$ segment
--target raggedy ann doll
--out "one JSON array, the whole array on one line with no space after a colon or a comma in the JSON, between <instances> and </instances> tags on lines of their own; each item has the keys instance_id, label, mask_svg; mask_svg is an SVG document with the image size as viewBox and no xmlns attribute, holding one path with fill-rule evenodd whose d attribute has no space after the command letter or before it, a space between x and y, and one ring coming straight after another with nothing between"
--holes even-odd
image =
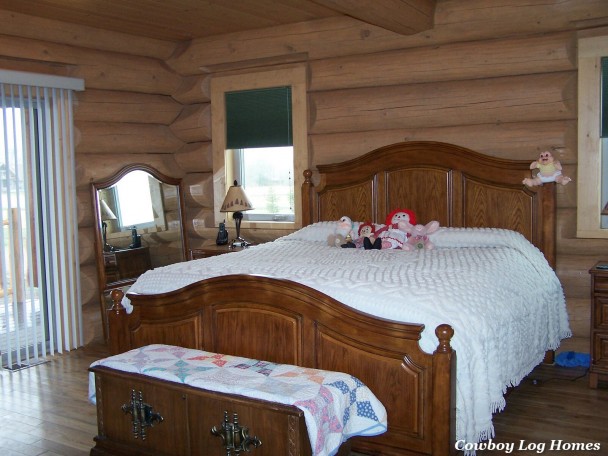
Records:
<instances>
[{"instance_id":1,"label":"raggedy ann doll","mask_svg":"<svg viewBox=\"0 0 608 456\"><path fill-rule=\"evenodd\" d=\"M376 230L374 225L370 222L364 222L359 227L358 234L359 236L354 242L356 248L363 248L366 250L377 249L381 249L381 239L376 237Z\"/></svg>"},{"instance_id":2,"label":"raggedy ann doll","mask_svg":"<svg viewBox=\"0 0 608 456\"><path fill-rule=\"evenodd\" d=\"M416 225L416 217L413 211L406 209L396 209L387 215L384 227L376 231L376 235L381 241L381 249L397 249L402 248L407 241L408 233L399 229L399 222L407 222L412 225Z\"/></svg>"}]
</instances>

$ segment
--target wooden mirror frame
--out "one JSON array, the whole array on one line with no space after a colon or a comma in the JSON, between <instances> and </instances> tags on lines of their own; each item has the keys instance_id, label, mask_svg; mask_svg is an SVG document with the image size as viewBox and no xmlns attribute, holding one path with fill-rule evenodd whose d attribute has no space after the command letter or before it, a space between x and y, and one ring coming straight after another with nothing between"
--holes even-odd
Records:
<instances>
[{"instance_id":1,"label":"wooden mirror frame","mask_svg":"<svg viewBox=\"0 0 608 456\"><path fill-rule=\"evenodd\" d=\"M134 171L144 171L163 184L175 186L180 226L178 231L181 238L182 261L186 261L188 257L188 248L184 220L185 208L183 187L181 179L168 176L148 165L140 163L134 163L124 167L115 174L105 179L91 183L91 194L94 213L95 247L97 270L104 339L107 340L108 335L107 326L107 317L106 294L111 290L125 287L134 283L137 277L131 277L110 282L108 280L104 256L104 243L102 231L102 224L99 191L109 188L117 183L125 176ZM125 248L119 251L130 250Z\"/></svg>"}]
</instances>

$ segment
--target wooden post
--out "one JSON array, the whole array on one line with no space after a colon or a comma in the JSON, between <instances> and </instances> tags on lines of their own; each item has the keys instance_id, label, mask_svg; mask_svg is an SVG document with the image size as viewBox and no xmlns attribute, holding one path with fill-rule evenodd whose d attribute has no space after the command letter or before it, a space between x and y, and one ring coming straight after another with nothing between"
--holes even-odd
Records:
<instances>
[{"instance_id":1,"label":"wooden post","mask_svg":"<svg viewBox=\"0 0 608 456\"><path fill-rule=\"evenodd\" d=\"M456 409L455 405L456 395L456 354L450 345L450 341L454 334L453 328L445 323L436 328L435 333L439 340L439 344L433 355L433 363L432 408L433 412L432 421L433 436L432 443L432 454L446 456L455 454L455 423Z\"/></svg>"},{"instance_id":2,"label":"wooden post","mask_svg":"<svg viewBox=\"0 0 608 456\"><path fill-rule=\"evenodd\" d=\"M128 347L127 340L129 336L127 329L127 311L121 303L121 301L124 295L123 291L119 289L115 289L110 292L110 294L113 304L111 309L105 311L108 319L108 345L110 354L113 355L121 353L126 350L125 347Z\"/></svg>"},{"instance_id":3,"label":"wooden post","mask_svg":"<svg viewBox=\"0 0 608 456\"><path fill-rule=\"evenodd\" d=\"M308 169L304 171L304 182L302 186L302 225L305 226L311 224L313 219L312 197L313 185L311 179L312 175L312 171Z\"/></svg>"},{"instance_id":4,"label":"wooden post","mask_svg":"<svg viewBox=\"0 0 608 456\"><path fill-rule=\"evenodd\" d=\"M11 217L13 221L12 226L12 231L11 236L13 240L12 244L13 248L13 258L15 275L12 279L12 289L16 295L16 299L19 304L23 304L25 301L24 279L25 275L24 266L22 258L22 253L20 249L21 242L17 242L21 237L21 226L19 210L16 208L11 208ZM18 314L21 315L22 311Z\"/></svg>"}]
</instances>

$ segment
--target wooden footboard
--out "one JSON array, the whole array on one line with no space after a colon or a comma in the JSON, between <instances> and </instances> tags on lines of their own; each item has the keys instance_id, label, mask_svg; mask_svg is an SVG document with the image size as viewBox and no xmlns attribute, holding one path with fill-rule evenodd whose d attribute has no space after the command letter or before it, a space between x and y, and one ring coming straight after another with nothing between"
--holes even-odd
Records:
<instances>
[{"instance_id":1,"label":"wooden footboard","mask_svg":"<svg viewBox=\"0 0 608 456\"><path fill-rule=\"evenodd\" d=\"M135 308L129 315L120 303L122 293L116 289L112 294L114 306L109 315L111 354L154 343L163 343L275 362L349 373L359 378L375 393L388 410L388 432L380 436L353 440L353 449L387 455L426 454L439 456L453 454L455 431L455 370L456 356L450 345L453 329L447 325L440 325L435 331L440 343L433 354L424 353L418 344L424 325L396 323L358 312L311 288L286 280L247 275L228 275L199 282L176 291L158 295L127 294Z\"/></svg>"}]
</instances>

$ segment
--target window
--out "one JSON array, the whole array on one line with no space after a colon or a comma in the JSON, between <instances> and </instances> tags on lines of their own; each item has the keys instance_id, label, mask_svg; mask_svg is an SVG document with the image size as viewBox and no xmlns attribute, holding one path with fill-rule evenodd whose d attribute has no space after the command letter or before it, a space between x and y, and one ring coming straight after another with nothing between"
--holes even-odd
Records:
<instances>
[{"instance_id":1,"label":"window","mask_svg":"<svg viewBox=\"0 0 608 456\"><path fill-rule=\"evenodd\" d=\"M133 226L140 228L153 226L155 219L153 209L152 198L150 190L149 174L143 171L136 170L129 173L122 178L116 185L116 197L119 216L119 225L124 229Z\"/></svg>"},{"instance_id":2,"label":"window","mask_svg":"<svg viewBox=\"0 0 608 456\"><path fill-rule=\"evenodd\" d=\"M579 38L578 57L578 130L577 237L590 238L608 238L608 215L601 215L608 202L608 131L604 127L608 126L608 119L605 113L608 106L608 84L605 79L608 74L608 36Z\"/></svg>"},{"instance_id":3,"label":"window","mask_svg":"<svg viewBox=\"0 0 608 456\"><path fill-rule=\"evenodd\" d=\"M244 213L244 220L267 221L294 221L293 194L293 172L292 105L291 86L282 86L248 90L225 92L226 128L226 149L225 154L226 171L231 181L236 180L242 186L253 205L254 209Z\"/></svg>"},{"instance_id":4,"label":"window","mask_svg":"<svg viewBox=\"0 0 608 456\"><path fill-rule=\"evenodd\" d=\"M211 83L211 95L215 212L216 225L223 221L226 214L218 212L228 187L226 183L236 181L242 185L255 209L244 213L242 228L282 229L293 229L301 226L301 187L303 183L303 172L309 166L307 143L306 71L304 65L293 65L279 69L255 71L244 74L214 77ZM239 116L249 109L263 123L250 129L242 127ZM268 134L260 135L259 130L271 127ZM259 142L260 137L271 139Z\"/></svg>"},{"instance_id":5,"label":"window","mask_svg":"<svg viewBox=\"0 0 608 456\"><path fill-rule=\"evenodd\" d=\"M232 174L242 187L253 205L253 209L244 213L243 221L261 221L294 222L294 190L293 185L294 161L293 146L285 146L283 147L271 147L236 149L228 149L226 161L228 168L232 168Z\"/></svg>"}]
</instances>

